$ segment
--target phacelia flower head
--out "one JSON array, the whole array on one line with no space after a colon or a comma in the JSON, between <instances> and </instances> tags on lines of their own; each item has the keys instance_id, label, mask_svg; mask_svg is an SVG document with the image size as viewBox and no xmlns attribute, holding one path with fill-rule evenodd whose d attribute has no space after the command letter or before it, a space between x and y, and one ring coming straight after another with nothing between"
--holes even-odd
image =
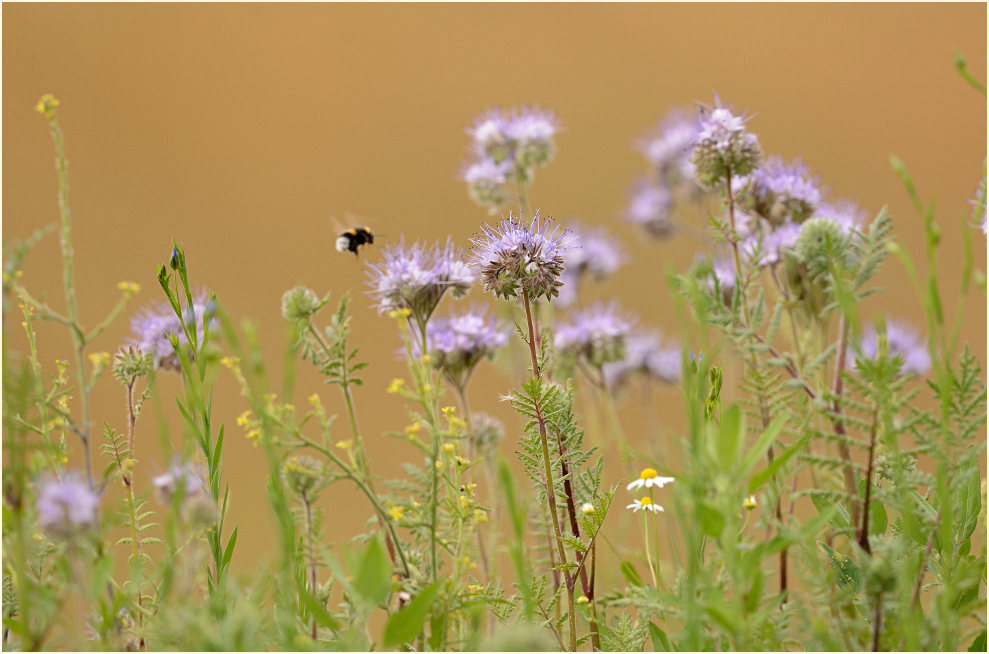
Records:
<instances>
[{"instance_id":1,"label":"phacelia flower head","mask_svg":"<svg viewBox=\"0 0 989 654\"><path fill-rule=\"evenodd\" d=\"M701 129L700 122L696 115L692 115L680 108L675 108L664 117L657 130L639 141L639 148L650 163L654 165L662 176L674 183L694 178L694 166L690 161L691 153Z\"/></svg>"},{"instance_id":2,"label":"phacelia flower head","mask_svg":"<svg viewBox=\"0 0 989 654\"><path fill-rule=\"evenodd\" d=\"M549 163L555 153L554 136L560 128L559 121L552 111L531 107L523 107L512 114L508 119L505 131L512 146L516 167L525 170L542 167Z\"/></svg>"},{"instance_id":3,"label":"phacelia flower head","mask_svg":"<svg viewBox=\"0 0 989 654\"><path fill-rule=\"evenodd\" d=\"M976 222L976 226L982 231L984 235L989 235L987 224L987 181L985 173L976 189L975 198L969 201L973 206L973 217Z\"/></svg>"},{"instance_id":4,"label":"phacelia flower head","mask_svg":"<svg viewBox=\"0 0 989 654\"><path fill-rule=\"evenodd\" d=\"M203 494L207 493L206 484L202 472L191 464L182 462L180 458L176 456L173 460L172 464L166 472L156 476L152 480L159 500L162 504L169 505L176 494L181 493L181 498L188 499L197 494Z\"/></svg>"},{"instance_id":5,"label":"phacelia flower head","mask_svg":"<svg viewBox=\"0 0 989 654\"><path fill-rule=\"evenodd\" d=\"M483 157L495 163L499 163L508 159L511 153L511 149L507 131L508 119L500 109L495 108L487 111L476 118L472 127L466 130L471 137L474 150Z\"/></svg>"},{"instance_id":6,"label":"phacelia flower head","mask_svg":"<svg viewBox=\"0 0 989 654\"><path fill-rule=\"evenodd\" d=\"M631 334L626 338L625 355L622 360L605 364L602 368L603 380L608 388L617 388L634 376L638 375L668 383L673 383L679 380L681 375L682 359L679 345L663 346L658 331L645 331Z\"/></svg>"},{"instance_id":7,"label":"phacelia flower head","mask_svg":"<svg viewBox=\"0 0 989 654\"><path fill-rule=\"evenodd\" d=\"M798 160L791 163L784 163L780 157L772 156L765 161L749 176L748 183L741 199L750 204L755 212L768 220L774 227L789 222L800 223L813 215L822 198L818 179L811 176L809 168Z\"/></svg>"},{"instance_id":8,"label":"phacelia flower head","mask_svg":"<svg viewBox=\"0 0 989 654\"><path fill-rule=\"evenodd\" d=\"M314 314L325 304L325 300L321 301L315 292L305 286L299 285L284 293L282 297L282 314L285 319L292 322L308 324Z\"/></svg>"},{"instance_id":9,"label":"phacelia flower head","mask_svg":"<svg viewBox=\"0 0 989 654\"><path fill-rule=\"evenodd\" d=\"M466 165L461 174L461 179L467 183L468 193L472 200L479 205L486 208L492 213L508 202L511 196L507 186L507 182L512 170L512 163L508 161L497 162L492 159L482 158Z\"/></svg>"},{"instance_id":10,"label":"phacelia flower head","mask_svg":"<svg viewBox=\"0 0 989 654\"><path fill-rule=\"evenodd\" d=\"M39 526L47 533L54 537L65 538L80 534L97 527L98 517L99 496L84 480L75 475L61 479L50 478L43 481L40 486L36 505Z\"/></svg>"},{"instance_id":11,"label":"phacelia flower head","mask_svg":"<svg viewBox=\"0 0 989 654\"><path fill-rule=\"evenodd\" d=\"M757 138L745 129L746 117L736 116L716 98L716 105L712 108L707 108L700 121L700 130L690 158L695 167L697 179L705 186L712 187L722 183L726 178L747 175L759 165L762 154Z\"/></svg>"},{"instance_id":12,"label":"phacelia flower head","mask_svg":"<svg viewBox=\"0 0 989 654\"><path fill-rule=\"evenodd\" d=\"M822 202L815 213L815 217L828 218L838 225L845 236L852 236L855 231L861 231L868 214L853 201L844 199L831 203Z\"/></svg>"},{"instance_id":13,"label":"phacelia flower head","mask_svg":"<svg viewBox=\"0 0 989 654\"><path fill-rule=\"evenodd\" d=\"M476 366L482 359L492 357L497 350L508 343L508 334L493 316L487 316L483 309L471 308L467 313L435 317L427 326L426 341L429 354L434 364L451 384L462 390ZM414 345L414 350L420 349Z\"/></svg>"},{"instance_id":14,"label":"phacelia flower head","mask_svg":"<svg viewBox=\"0 0 989 654\"><path fill-rule=\"evenodd\" d=\"M639 179L630 194L629 204L625 212L626 219L643 227L649 235L659 238L667 238L673 233L673 225L671 214L674 202L673 197L669 190L663 186L654 184L644 179Z\"/></svg>"},{"instance_id":15,"label":"phacelia flower head","mask_svg":"<svg viewBox=\"0 0 989 654\"><path fill-rule=\"evenodd\" d=\"M382 250L383 262L368 265L369 284L372 288L371 295L377 298L379 314L395 310L408 309L414 319L423 329L444 294L449 290L456 297L462 297L469 289L474 279L474 274L462 260L450 241L444 246L426 247L417 243L407 247L404 243Z\"/></svg>"},{"instance_id":16,"label":"phacelia flower head","mask_svg":"<svg viewBox=\"0 0 989 654\"><path fill-rule=\"evenodd\" d=\"M633 323L632 320L622 315L615 303L607 304L599 303L584 310L575 312L572 317L572 322L559 324L556 329L554 345L558 351L565 352L584 359L592 366L596 368L606 363L622 360L625 354L625 342Z\"/></svg>"},{"instance_id":17,"label":"phacelia flower head","mask_svg":"<svg viewBox=\"0 0 989 654\"><path fill-rule=\"evenodd\" d=\"M155 305L143 307L131 321L132 336L130 342L137 346L145 353L151 354L154 358L156 368L175 371L181 370L179 357L168 338L169 333L175 335L180 345L187 348L187 354L192 355L182 322L167 302ZM215 307L211 310L207 295L203 293L183 310L183 319L189 332L196 331L198 343L202 343L205 336L204 323L212 333L216 330Z\"/></svg>"},{"instance_id":18,"label":"phacelia flower head","mask_svg":"<svg viewBox=\"0 0 989 654\"><path fill-rule=\"evenodd\" d=\"M904 362L900 372L904 374L909 373L923 375L931 368L931 362L929 352L926 345L918 334L905 324L897 321L889 321L886 325L886 339L888 346L887 354L891 357L901 357ZM861 355L867 359L874 359L878 356L879 348L879 341L875 328L870 326L863 335L861 342Z\"/></svg>"},{"instance_id":19,"label":"phacelia flower head","mask_svg":"<svg viewBox=\"0 0 989 654\"><path fill-rule=\"evenodd\" d=\"M597 281L603 280L618 270L625 263L625 256L618 242L602 228L578 228L575 232L574 242L565 252L565 269L560 279L565 283L560 289L559 303L564 307L576 301L578 289L583 277L589 277Z\"/></svg>"},{"instance_id":20,"label":"phacelia flower head","mask_svg":"<svg viewBox=\"0 0 989 654\"><path fill-rule=\"evenodd\" d=\"M838 223L827 217L814 217L803 223L792 250L800 262L810 274L812 279L824 274L835 265L850 266L854 264L855 255L851 247L851 239Z\"/></svg>"},{"instance_id":21,"label":"phacelia flower head","mask_svg":"<svg viewBox=\"0 0 989 654\"><path fill-rule=\"evenodd\" d=\"M793 249L801 230L801 224L789 222L769 231L761 237L761 243L759 234L754 234L743 240L740 246L742 256L748 261L753 259L758 248L759 258L756 264L760 266L773 266L781 261L785 252Z\"/></svg>"},{"instance_id":22,"label":"phacelia flower head","mask_svg":"<svg viewBox=\"0 0 989 654\"><path fill-rule=\"evenodd\" d=\"M528 224L518 215L511 214L494 226L485 223L479 232L472 237L472 247L469 263L480 270L481 283L484 290L493 293L500 298L514 298L522 295L534 300L543 297L550 299L558 295L559 278L565 267L565 254L573 238L569 231L560 231L559 225L552 220L541 220L538 212Z\"/></svg>"}]
</instances>

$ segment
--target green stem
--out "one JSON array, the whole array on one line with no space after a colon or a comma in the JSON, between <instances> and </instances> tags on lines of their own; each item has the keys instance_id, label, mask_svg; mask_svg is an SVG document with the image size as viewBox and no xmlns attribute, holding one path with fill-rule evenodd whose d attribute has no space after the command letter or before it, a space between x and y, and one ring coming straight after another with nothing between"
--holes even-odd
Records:
<instances>
[{"instance_id":1,"label":"green stem","mask_svg":"<svg viewBox=\"0 0 989 654\"><path fill-rule=\"evenodd\" d=\"M645 545L645 551L653 587L658 587L656 575L652 560L650 544L649 543L649 533L648 524L649 512L643 509L643 530Z\"/></svg>"}]
</instances>

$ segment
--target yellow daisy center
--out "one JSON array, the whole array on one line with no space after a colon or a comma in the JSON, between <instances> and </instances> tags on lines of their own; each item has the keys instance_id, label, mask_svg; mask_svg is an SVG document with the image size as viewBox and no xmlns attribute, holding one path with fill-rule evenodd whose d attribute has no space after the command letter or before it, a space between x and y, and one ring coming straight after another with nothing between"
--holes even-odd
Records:
<instances>
[{"instance_id":1,"label":"yellow daisy center","mask_svg":"<svg viewBox=\"0 0 989 654\"><path fill-rule=\"evenodd\" d=\"M644 497L640 500L640 504L644 506L647 505L651 505L652 501L650 497Z\"/></svg>"},{"instance_id":2,"label":"yellow daisy center","mask_svg":"<svg viewBox=\"0 0 989 654\"><path fill-rule=\"evenodd\" d=\"M640 479L647 480L645 479L650 479L658 477L658 474L656 470L651 468L643 469L640 475Z\"/></svg>"}]
</instances>

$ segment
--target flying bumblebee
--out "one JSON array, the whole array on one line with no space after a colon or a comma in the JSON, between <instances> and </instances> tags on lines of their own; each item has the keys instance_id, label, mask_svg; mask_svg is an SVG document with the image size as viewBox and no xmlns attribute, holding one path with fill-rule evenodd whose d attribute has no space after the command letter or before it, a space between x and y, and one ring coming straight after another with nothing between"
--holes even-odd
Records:
<instances>
[{"instance_id":1,"label":"flying bumblebee","mask_svg":"<svg viewBox=\"0 0 989 654\"><path fill-rule=\"evenodd\" d=\"M342 252L353 252L357 257L359 254L359 247L374 243L374 233L367 227L357 227L346 230L338 236L335 246L337 251Z\"/></svg>"}]
</instances>

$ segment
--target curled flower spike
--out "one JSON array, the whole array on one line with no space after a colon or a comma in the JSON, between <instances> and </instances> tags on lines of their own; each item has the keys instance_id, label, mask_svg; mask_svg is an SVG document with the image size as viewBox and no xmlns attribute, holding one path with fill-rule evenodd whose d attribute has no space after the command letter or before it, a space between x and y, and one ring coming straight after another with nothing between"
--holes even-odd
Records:
<instances>
[{"instance_id":1,"label":"curled flower spike","mask_svg":"<svg viewBox=\"0 0 989 654\"><path fill-rule=\"evenodd\" d=\"M627 486L627 490L632 490L644 487L648 488L652 487L661 488L667 484L675 481L675 478L659 476L656 470L651 468L644 468L640 474L640 478L632 482Z\"/></svg>"},{"instance_id":2,"label":"curled flower spike","mask_svg":"<svg viewBox=\"0 0 989 654\"><path fill-rule=\"evenodd\" d=\"M637 499L633 501L633 503L626 506L627 509L632 509L634 514L640 510L650 511L654 513L663 512L664 510L662 506L654 503L650 497L643 497L641 500Z\"/></svg>"},{"instance_id":3,"label":"curled flower spike","mask_svg":"<svg viewBox=\"0 0 989 654\"><path fill-rule=\"evenodd\" d=\"M746 131L745 127L746 117L736 116L715 97L715 107L706 109L701 121L700 130L692 152L691 161L695 167L698 180L704 185L709 187L716 186L730 176L740 176L747 175L759 165L762 153L756 136Z\"/></svg>"},{"instance_id":4,"label":"curled flower spike","mask_svg":"<svg viewBox=\"0 0 989 654\"><path fill-rule=\"evenodd\" d=\"M560 231L559 226L552 219L541 220L538 212L527 225L520 215L511 214L494 226L485 223L479 232L472 237L472 248L469 264L480 269L482 288L500 298L514 298L523 294L534 300L544 297L551 299L559 294L560 277L565 267L565 254L574 238L569 231Z\"/></svg>"}]
</instances>

